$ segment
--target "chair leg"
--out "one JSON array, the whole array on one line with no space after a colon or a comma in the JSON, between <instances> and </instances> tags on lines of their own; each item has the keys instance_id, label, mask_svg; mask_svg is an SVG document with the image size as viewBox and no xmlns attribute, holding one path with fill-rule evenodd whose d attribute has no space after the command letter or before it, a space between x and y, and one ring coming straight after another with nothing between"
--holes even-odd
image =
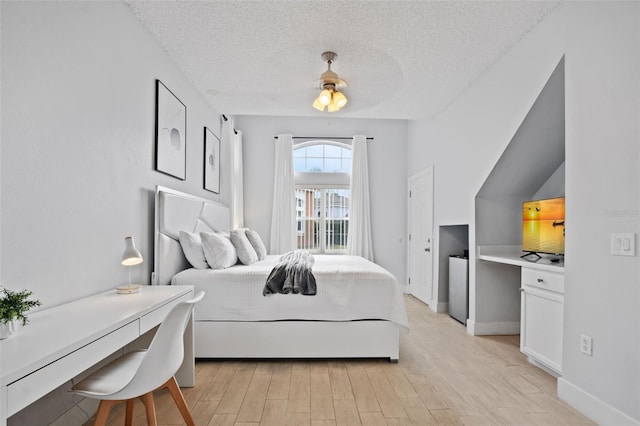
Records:
<instances>
[{"instance_id":1,"label":"chair leg","mask_svg":"<svg viewBox=\"0 0 640 426\"><path fill-rule=\"evenodd\" d=\"M96 426L104 426L108 417L111 407L117 402L110 400L100 400L99 407L96 413L94 424Z\"/></svg>"},{"instance_id":2,"label":"chair leg","mask_svg":"<svg viewBox=\"0 0 640 426\"><path fill-rule=\"evenodd\" d=\"M195 423L192 417L183 395L174 377L172 377L161 387L167 387L177 406L183 418L188 426L195 426Z\"/></svg>"},{"instance_id":3,"label":"chair leg","mask_svg":"<svg viewBox=\"0 0 640 426\"><path fill-rule=\"evenodd\" d=\"M132 426L132 421L134 405L134 399L130 399L126 401L126 407L125 422L125 426Z\"/></svg>"},{"instance_id":4,"label":"chair leg","mask_svg":"<svg viewBox=\"0 0 640 426\"><path fill-rule=\"evenodd\" d=\"M145 406L146 410L147 424L149 426L157 426L156 414L153 396L153 392L149 392L140 397Z\"/></svg>"}]
</instances>

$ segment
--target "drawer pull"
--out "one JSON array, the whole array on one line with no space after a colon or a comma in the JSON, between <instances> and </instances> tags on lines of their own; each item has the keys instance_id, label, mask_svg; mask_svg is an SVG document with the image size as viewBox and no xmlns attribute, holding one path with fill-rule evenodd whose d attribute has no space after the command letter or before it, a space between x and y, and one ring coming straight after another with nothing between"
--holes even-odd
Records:
<instances>
[{"instance_id":1,"label":"drawer pull","mask_svg":"<svg viewBox=\"0 0 640 426\"><path fill-rule=\"evenodd\" d=\"M543 283L545 281L541 278L537 278L537 282L539 283Z\"/></svg>"}]
</instances>

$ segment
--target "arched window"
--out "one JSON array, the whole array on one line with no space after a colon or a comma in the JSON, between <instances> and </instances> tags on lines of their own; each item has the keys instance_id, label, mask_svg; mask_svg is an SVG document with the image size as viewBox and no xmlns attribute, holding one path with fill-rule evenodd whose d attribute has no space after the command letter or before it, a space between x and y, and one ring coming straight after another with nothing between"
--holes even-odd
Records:
<instances>
[{"instance_id":1,"label":"arched window","mask_svg":"<svg viewBox=\"0 0 640 426\"><path fill-rule=\"evenodd\" d=\"M351 147L347 144L326 140L314 140L296 144L293 151L296 191L297 248L319 253L345 253L348 233L350 191Z\"/></svg>"},{"instance_id":2,"label":"arched window","mask_svg":"<svg viewBox=\"0 0 640 426\"><path fill-rule=\"evenodd\" d=\"M325 173L345 173L349 174L351 170L351 147L346 144L330 141L311 141L298 144L294 147L293 158L294 156L294 172Z\"/></svg>"}]
</instances>

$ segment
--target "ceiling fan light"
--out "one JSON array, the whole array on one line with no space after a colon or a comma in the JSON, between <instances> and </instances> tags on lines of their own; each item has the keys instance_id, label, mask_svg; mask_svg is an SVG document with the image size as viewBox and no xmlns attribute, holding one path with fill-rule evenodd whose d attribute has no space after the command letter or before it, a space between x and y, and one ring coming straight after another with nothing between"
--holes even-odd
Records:
<instances>
[{"instance_id":1,"label":"ceiling fan light","mask_svg":"<svg viewBox=\"0 0 640 426\"><path fill-rule=\"evenodd\" d=\"M332 97L331 101L328 106L328 112L334 112L339 110L340 108L336 102L335 99L335 97Z\"/></svg>"},{"instance_id":2,"label":"ceiling fan light","mask_svg":"<svg viewBox=\"0 0 640 426\"><path fill-rule=\"evenodd\" d=\"M346 97L343 93L336 91L333 95L333 100L339 109L340 109L346 105L348 101Z\"/></svg>"},{"instance_id":3,"label":"ceiling fan light","mask_svg":"<svg viewBox=\"0 0 640 426\"><path fill-rule=\"evenodd\" d=\"M325 89L323 90L322 90L318 98L318 100L322 105L326 106L330 104L332 98L332 94L330 90L326 89Z\"/></svg>"},{"instance_id":4,"label":"ceiling fan light","mask_svg":"<svg viewBox=\"0 0 640 426\"><path fill-rule=\"evenodd\" d=\"M327 70L323 73L321 75L320 93L313 103L313 107L320 111L324 111L324 108L327 107L328 112L334 112L339 110L347 104L347 97L336 89L346 87L346 82L340 80L338 76L331 68L331 64L337 55L333 52L326 51L322 55L322 59L327 62Z\"/></svg>"},{"instance_id":5,"label":"ceiling fan light","mask_svg":"<svg viewBox=\"0 0 640 426\"><path fill-rule=\"evenodd\" d=\"M318 110L320 111L324 111L325 107L320 101L320 99L318 96L313 103L313 107Z\"/></svg>"}]
</instances>

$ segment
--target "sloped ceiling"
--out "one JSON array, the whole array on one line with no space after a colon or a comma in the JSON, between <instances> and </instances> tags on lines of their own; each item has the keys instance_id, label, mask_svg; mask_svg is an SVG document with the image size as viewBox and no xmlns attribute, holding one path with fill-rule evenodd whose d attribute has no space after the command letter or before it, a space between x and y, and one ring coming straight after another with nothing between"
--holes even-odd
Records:
<instances>
[{"instance_id":1,"label":"sloped ceiling","mask_svg":"<svg viewBox=\"0 0 640 426\"><path fill-rule=\"evenodd\" d=\"M330 49L339 55L332 68L349 84L344 93L349 97L349 104L332 117L345 117L408 119L429 118L441 111L480 75L514 45L557 5L559 1L456 1L175 1L149 1L127 0L129 7L213 108L227 114L306 116L327 116L310 106L318 91L318 78L327 67L320 54Z\"/></svg>"},{"instance_id":2,"label":"sloped ceiling","mask_svg":"<svg viewBox=\"0 0 640 426\"><path fill-rule=\"evenodd\" d=\"M498 199L513 197L530 198L540 188L565 160L565 134L564 59L557 66L522 123L484 183L478 194L478 197Z\"/></svg>"}]
</instances>

